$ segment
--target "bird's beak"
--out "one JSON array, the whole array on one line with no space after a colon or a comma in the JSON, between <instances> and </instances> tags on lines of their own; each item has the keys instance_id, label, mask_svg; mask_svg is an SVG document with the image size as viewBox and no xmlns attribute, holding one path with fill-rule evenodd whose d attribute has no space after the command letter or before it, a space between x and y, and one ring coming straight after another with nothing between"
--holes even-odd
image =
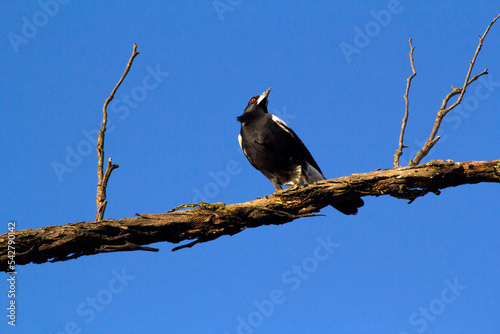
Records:
<instances>
[{"instance_id":1,"label":"bird's beak","mask_svg":"<svg viewBox=\"0 0 500 334\"><path fill-rule=\"evenodd\" d=\"M271 87L269 88L268 88L265 92L260 95L257 101L257 105L259 105L262 101L266 100L270 92L272 87Z\"/></svg>"}]
</instances>

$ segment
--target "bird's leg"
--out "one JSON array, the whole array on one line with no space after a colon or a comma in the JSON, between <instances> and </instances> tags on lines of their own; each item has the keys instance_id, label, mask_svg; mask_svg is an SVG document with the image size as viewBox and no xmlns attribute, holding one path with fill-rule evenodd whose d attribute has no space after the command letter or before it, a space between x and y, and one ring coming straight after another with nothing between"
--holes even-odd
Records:
<instances>
[{"instance_id":1,"label":"bird's leg","mask_svg":"<svg viewBox=\"0 0 500 334\"><path fill-rule=\"evenodd\" d=\"M282 190L282 189L281 185L276 181L278 180L273 179L275 180L271 180L274 186L276 191Z\"/></svg>"},{"instance_id":2,"label":"bird's leg","mask_svg":"<svg viewBox=\"0 0 500 334\"><path fill-rule=\"evenodd\" d=\"M297 185L302 186L307 186L309 184L308 181L307 177L303 172L301 175L301 182Z\"/></svg>"}]
</instances>

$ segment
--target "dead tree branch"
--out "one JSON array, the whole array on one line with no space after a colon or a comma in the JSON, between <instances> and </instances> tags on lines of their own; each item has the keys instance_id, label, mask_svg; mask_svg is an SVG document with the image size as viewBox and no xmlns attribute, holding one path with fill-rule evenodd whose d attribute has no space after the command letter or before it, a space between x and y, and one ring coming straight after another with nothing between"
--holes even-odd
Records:
<instances>
[{"instance_id":1,"label":"dead tree branch","mask_svg":"<svg viewBox=\"0 0 500 334\"><path fill-rule=\"evenodd\" d=\"M451 87L453 91L445 97L439 110L432 130L428 140L427 140L422 149L418 151L414 159L410 161L410 165L418 165L423 158L425 157L441 137L436 136L443 119L448 113L450 111L460 104L466 91L467 87L483 75L488 74L488 69L485 69L482 73L476 75L469 80L472 71L477 57L482 47L485 38L492 26L500 16L500 14L492 20L481 37L479 35L479 43L469 67L463 86L460 88ZM459 94L459 98L451 105L447 106L450 99Z\"/></svg>"},{"instance_id":2,"label":"dead tree branch","mask_svg":"<svg viewBox=\"0 0 500 334\"><path fill-rule=\"evenodd\" d=\"M413 200L429 193L439 194L441 189L467 184L486 182L500 183L500 159L493 161L477 161L457 163L450 161L434 161L417 166L396 168L353 175L336 179L322 181L309 186L300 188L294 187L275 193L268 197L254 200L249 202L229 205L222 203L211 204L203 203L182 206L164 214L140 214L135 218L73 223L61 226L50 226L37 229L20 230L15 232L16 252L16 265L63 261L89 255L110 252L140 250L157 251L157 249L143 246L158 242L178 243L184 241L190 241L177 249L216 239L221 236L237 234L247 228L265 225L278 225L290 222L298 218L314 216L320 209L332 203L357 197L389 195L401 199ZM8 255L7 249L8 233L0 235L0 270L7 271ZM182 211L175 211L190 206L194 208Z\"/></svg>"},{"instance_id":3,"label":"dead tree branch","mask_svg":"<svg viewBox=\"0 0 500 334\"><path fill-rule=\"evenodd\" d=\"M140 53L135 50L137 50L137 46L134 42L133 51L122 76L105 102L103 108L103 120L101 128L98 135L97 151L98 155L98 172L97 170L98 179L96 201L96 205L97 207L95 220L99 221L103 219L104 213L107 205L106 196L106 190L108 181L113 170L120 166L117 164L112 164L112 159L109 158L105 174L103 171L104 159L104 142L107 123L107 106L113 99L116 92L127 75L132 65L134 58Z\"/></svg>"},{"instance_id":4,"label":"dead tree branch","mask_svg":"<svg viewBox=\"0 0 500 334\"><path fill-rule=\"evenodd\" d=\"M414 65L414 61L413 54L414 48L412 44L412 40L410 37L409 41L410 47L410 52L409 54L412 72L413 72L411 76L407 78L407 83L406 90L404 95L405 105L405 113L403 118L401 130L399 140L399 146L394 156L394 164L393 162L394 167L399 167L399 162L400 158L403 153L403 148L407 148L409 147L403 144L405 129L407 124L409 113L409 101L408 96L412 79L417 75Z\"/></svg>"}]
</instances>

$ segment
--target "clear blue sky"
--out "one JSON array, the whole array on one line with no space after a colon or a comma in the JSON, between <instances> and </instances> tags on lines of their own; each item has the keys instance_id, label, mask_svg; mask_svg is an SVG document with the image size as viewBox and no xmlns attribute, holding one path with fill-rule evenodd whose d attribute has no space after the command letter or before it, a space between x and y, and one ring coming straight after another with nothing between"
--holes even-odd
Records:
<instances>
[{"instance_id":1,"label":"clear blue sky","mask_svg":"<svg viewBox=\"0 0 500 334\"><path fill-rule=\"evenodd\" d=\"M133 217L135 213L160 213L192 200L231 203L248 201L274 192L272 184L249 164L238 145L239 124L235 118L242 113L249 99L272 85L268 109L286 121L303 140L328 178L392 167L404 109L403 93L410 70L408 38L413 37L416 72L410 94L410 116L406 137L405 164L428 137L439 105L452 86L462 85L479 37L498 12L496 1L273 1L200 1L121 1L91 2L42 0L1 2L0 84L1 160L1 231L6 233L8 220L16 220L18 230L94 219L97 176L96 135L102 120L101 107L123 72L135 41L140 53L110 108L105 154L121 167L113 172L108 187L107 218ZM7 325L8 288L6 273L0 274L1 333L440 333L497 333L500 323L499 184L479 184L444 190L439 197L432 194L411 203L388 197L368 198L357 217L344 216L330 208L323 209L324 217L303 219L281 226L261 227L173 253L171 243L156 244L160 253L132 252L89 256L61 263L19 266L16 282L17 328ZM426 159L487 160L500 158L498 135L500 124L500 21L489 33L473 74L488 67L490 74L470 87L464 105L449 115L440 132L443 137Z\"/></svg>"}]
</instances>

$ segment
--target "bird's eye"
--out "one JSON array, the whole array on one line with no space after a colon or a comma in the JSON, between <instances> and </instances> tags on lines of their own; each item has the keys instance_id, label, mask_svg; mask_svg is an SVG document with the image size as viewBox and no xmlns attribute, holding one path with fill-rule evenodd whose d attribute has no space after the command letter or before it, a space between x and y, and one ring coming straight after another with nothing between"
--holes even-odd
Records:
<instances>
[{"instance_id":1,"label":"bird's eye","mask_svg":"<svg viewBox=\"0 0 500 334\"><path fill-rule=\"evenodd\" d=\"M256 102L256 98L255 97L251 99L252 104L253 103Z\"/></svg>"}]
</instances>

